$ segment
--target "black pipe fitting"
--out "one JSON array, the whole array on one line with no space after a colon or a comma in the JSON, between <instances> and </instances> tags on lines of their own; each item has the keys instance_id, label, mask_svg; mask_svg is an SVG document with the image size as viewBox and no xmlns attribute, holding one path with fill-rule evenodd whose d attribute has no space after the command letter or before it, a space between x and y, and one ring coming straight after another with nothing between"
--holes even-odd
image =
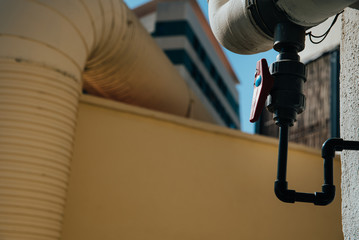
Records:
<instances>
[{"instance_id":1,"label":"black pipe fitting","mask_svg":"<svg viewBox=\"0 0 359 240\"><path fill-rule=\"evenodd\" d=\"M330 204L333 200L335 196L335 187L333 184L333 160L336 151L349 150L359 150L359 142L355 141L345 141L339 138L330 138L323 144L322 149L322 156L324 159L324 183L322 186L322 192L309 193L305 193L297 192L294 190L288 190L288 184L286 181L287 150L288 143L287 145L288 136L284 136L288 133L287 126L283 126L280 132L279 150L278 163L278 170L277 179L275 182L275 186L274 188L277 198L284 202L290 203L299 202L304 202L313 203L316 205L320 205L322 206Z\"/></svg>"},{"instance_id":2,"label":"black pipe fitting","mask_svg":"<svg viewBox=\"0 0 359 240\"><path fill-rule=\"evenodd\" d=\"M257 26L267 35L272 38L274 37L275 26L280 22L282 22L287 21L288 17L287 17L286 13L277 6L273 0L260 0L262 1L254 0L247 0L247 7L250 11L252 16L252 18Z\"/></svg>"},{"instance_id":3,"label":"black pipe fitting","mask_svg":"<svg viewBox=\"0 0 359 240\"><path fill-rule=\"evenodd\" d=\"M280 180L276 180L275 183L275 189L274 187L275 194L279 200L280 200L287 203L294 203L296 199L295 196L296 192L293 190L288 190L288 183L285 181Z\"/></svg>"},{"instance_id":4,"label":"black pipe fitting","mask_svg":"<svg viewBox=\"0 0 359 240\"><path fill-rule=\"evenodd\" d=\"M271 74L274 78L274 85L268 98L267 106L268 110L274 114L273 118L280 129L279 138L278 163L277 178L275 182L274 190L276 195L281 201L289 203L300 202L314 203L316 205L326 205L332 202L335 196L335 187L333 184L333 159L335 156L335 151L350 150L359 150L359 142L351 141L345 141L339 138L332 138L327 140L322 147L322 156L324 159L324 183L322 186L322 192L308 193L297 192L294 190L289 190L286 179L288 144L288 128L294 124L297 115L304 111L305 105L305 97L303 94L303 85L306 80L306 72L305 65L301 63L298 53L304 49L305 32L305 28L294 24L290 22L280 22L281 18L280 12L277 14L279 23L275 23L274 32L274 49L279 52L277 59L271 66ZM256 0L249 0L252 15L259 11L264 10L258 5ZM271 34L272 25L265 24L264 19L254 19L263 25L262 29L267 30L267 34ZM270 7L271 0L263 1Z\"/></svg>"},{"instance_id":5,"label":"black pipe fitting","mask_svg":"<svg viewBox=\"0 0 359 240\"><path fill-rule=\"evenodd\" d=\"M275 186L274 188L277 198L284 202L290 203L299 202L304 202L313 203L316 205L326 205L332 202L335 196L335 187L333 184L333 159L335 155L335 150L342 150L343 140L341 139L331 139L327 140L323 146L322 150L322 154L324 158L324 184L322 187L322 192L308 193L297 192L294 190L288 190L288 185L286 181L287 152L288 150L288 126L281 126L280 129L279 150L278 159L278 168L277 179L275 182Z\"/></svg>"},{"instance_id":6,"label":"black pipe fitting","mask_svg":"<svg viewBox=\"0 0 359 240\"><path fill-rule=\"evenodd\" d=\"M306 69L304 64L300 62L299 51L303 50L305 38L305 30L304 28L289 22L278 23L275 28L274 41L274 49L279 52L277 59L271 66L271 74L274 78L274 85L269 95L267 109L274 114L273 118L278 126L289 125L287 126L292 126L296 120L297 115L304 111L305 105L305 97L303 93L303 86L306 79Z\"/></svg>"},{"instance_id":7,"label":"black pipe fitting","mask_svg":"<svg viewBox=\"0 0 359 240\"><path fill-rule=\"evenodd\" d=\"M322 192L308 193L297 192L294 190L289 190L287 186L287 182L276 180L275 183L275 193L278 199L284 202L289 203L302 202L313 203L316 205L327 205L332 202L335 196L335 187L334 185L330 185L324 184L322 187Z\"/></svg>"},{"instance_id":8,"label":"black pipe fitting","mask_svg":"<svg viewBox=\"0 0 359 240\"><path fill-rule=\"evenodd\" d=\"M334 200L335 196L335 186L331 184L323 184L322 187L322 192L315 192L315 199L313 203L316 205L319 205L324 206L329 204Z\"/></svg>"},{"instance_id":9,"label":"black pipe fitting","mask_svg":"<svg viewBox=\"0 0 359 240\"><path fill-rule=\"evenodd\" d=\"M323 143L322 148L322 157L325 158L334 158L335 154L335 151L342 151L343 145L344 140L340 138L330 138Z\"/></svg>"}]
</instances>

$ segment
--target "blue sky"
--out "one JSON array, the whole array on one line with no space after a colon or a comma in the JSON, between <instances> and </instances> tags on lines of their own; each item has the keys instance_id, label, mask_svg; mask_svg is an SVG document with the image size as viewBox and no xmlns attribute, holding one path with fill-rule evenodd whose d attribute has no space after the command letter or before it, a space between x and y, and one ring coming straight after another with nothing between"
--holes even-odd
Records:
<instances>
[{"instance_id":1,"label":"blue sky","mask_svg":"<svg viewBox=\"0 0 359 240\"><path fill-rule=\"evenodd\" d=\"M249 119L252 97L253 91L253 87L254 75L256 66L256 62L262 58L266 58L269 64L275 61L275 58L277 54L273 49L267 52L253 55L241 55L233 53L224 49L225 53L227 56L235 72L240 79L241 83L237 88L239 92L239 96L241 124L242 131L249 133L254 133L254 124L250 123ZM123 0L130 8L134 8L149 1L150 0ZM203 11L207 17L207 0L197 0Z\"/></svg>"}]
</instances>

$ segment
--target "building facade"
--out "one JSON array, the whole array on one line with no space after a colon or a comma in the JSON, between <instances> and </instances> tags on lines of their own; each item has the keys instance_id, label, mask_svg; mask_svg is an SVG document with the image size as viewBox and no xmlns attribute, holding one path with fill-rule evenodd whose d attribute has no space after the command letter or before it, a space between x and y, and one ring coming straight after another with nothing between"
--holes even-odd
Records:
<instances>
[{"instance_id":1,"label":"building facade","mask_svg":"<svg viewBox=\"0 0 359 240\"><path fill-rule=\"evenodd\" d=\"M144 26L152 35L168 57L178 70L190 88L206 107L215 120L217 124L237 129L240 129L238 93L235 87L239 82L222 50L217 42L214 38L207 22L200 8L195 0L187 0L183 1L152 1L134 10Z\"/></svg>"}]
</instances>

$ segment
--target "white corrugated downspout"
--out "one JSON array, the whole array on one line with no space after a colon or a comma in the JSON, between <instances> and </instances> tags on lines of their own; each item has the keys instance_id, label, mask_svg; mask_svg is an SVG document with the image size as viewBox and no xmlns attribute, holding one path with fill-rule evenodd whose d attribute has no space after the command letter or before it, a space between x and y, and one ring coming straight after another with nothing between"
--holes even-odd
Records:
<instances>
[{"instance_id":1,"label":"white corrugated downspout","mask_svg":"<svg viewBox=\"0 0 359 240\"><path fill-rule=\"evenodd\" d=\"M60 239L64 205L66 200L66 195L79 97L82 89L82 78L88 91L100 95L138 105L185 116L190 99L189 91L175 69L121 0L0 0L0 239Z\"/></svg>"}]
</instances>

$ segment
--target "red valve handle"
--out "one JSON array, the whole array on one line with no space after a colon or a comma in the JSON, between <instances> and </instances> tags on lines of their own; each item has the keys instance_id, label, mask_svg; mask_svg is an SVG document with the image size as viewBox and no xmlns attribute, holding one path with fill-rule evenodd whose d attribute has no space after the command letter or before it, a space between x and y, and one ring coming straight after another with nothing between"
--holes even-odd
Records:
<instances>
[{"instance_id":1,"label":"red valve handle","mask_svg":"<svg viewBox=\"0 0 359 240\"><path fill-rule=\"evenodd\" d=\"M269 71L268 65L266 59L262 59L257 62L256 69L254 84L254 89L252 101L250 120L250 122L254 123L254 122L258 121L268 95L273 87L274 81L274 80Z\"/></svg>"}]
</instances>

